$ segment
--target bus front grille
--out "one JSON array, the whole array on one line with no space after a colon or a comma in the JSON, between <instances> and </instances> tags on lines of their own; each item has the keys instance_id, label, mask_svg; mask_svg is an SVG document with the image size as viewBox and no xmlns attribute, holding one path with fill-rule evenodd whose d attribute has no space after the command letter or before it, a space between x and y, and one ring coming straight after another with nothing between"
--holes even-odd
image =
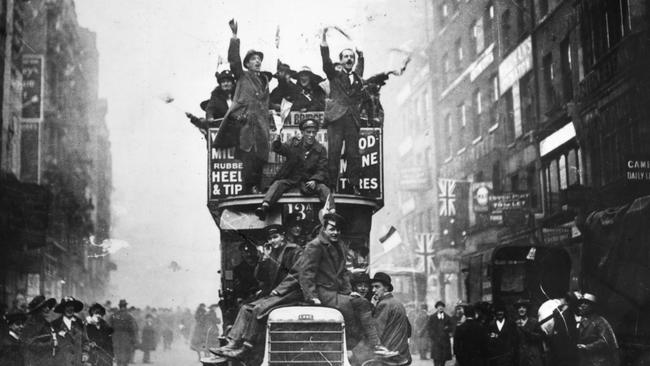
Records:
<instances>
[{"instance_id":1,"label":"bus front grille","mask_svg":"<svg viewBox=\"0 0 650 366\"><path fill-rule=\"evenodd\" d=\"M269 365L319 366L343 365L346 354L344 347L344 334L343 325L339 323L275 323L269 324Z\"/></svg>"}]
</instances>

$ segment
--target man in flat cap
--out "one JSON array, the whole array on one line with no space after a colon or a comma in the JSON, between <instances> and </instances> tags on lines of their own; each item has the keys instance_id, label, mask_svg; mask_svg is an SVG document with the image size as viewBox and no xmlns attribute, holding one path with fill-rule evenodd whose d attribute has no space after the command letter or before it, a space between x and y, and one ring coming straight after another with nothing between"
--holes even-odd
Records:
<instances>
[{"instance_id":1,"label":"man in flat cap","mask_svg":"<svg viewBox=\"0 0 650 366\"><path fill-rule=\"evenodd\" d=\"M330 208L334 210L334 201L328 186L327 152L324 146L315 139L319 128L318 123L311 119L306 119L300 122L299 127L302 133L302 137L292 137L289 142L282 143L280 133L273 143L273 150L277 153L286 157L286 161L279 170L274 181L264 197L262 204L256 209L255 213L260 220L265 220L269 210L281 197L284 192L293 188L299 188L301 193L305 195L317 195L323 204L329 199Z\"/></svg>"},{"instance_id":2,"label":"man in flat cap","mask_svg":"<svg viewBox=\"0 0 650 366\"><path fill-rule=\"evenodd\" d=\"M264 333L264 320L272 308L301 300L301 293L299 289L294 267L302 252L302 248L293 243L287 243L284 236L284 229L279 225L270 225L265 228L267 241L264 245L263 256L256 269L256 278L263 283L261 297L256 300L241 307L233 326L227 338L228 342L225 346L210 349L214 354L233 358L239 358L250 352L256 343L258 336Z\"/></svg>"},{"instance_id":3,"label":"man in flat cap","mask_svg":"<svg viewBox=\"0 0 650 366\"><path fill-rule=\"evenodd\" d=\"M229 109L224 118L215 141L217 147L237 147L239 156L243 163L243 170L242 177L245 193L261 194L262 169L268 160L269 150L270 121L269 106L269 80L261 73L261 66L264 56L262 52L250 49L246 54L243 60L243 69L239 49L240 41L237 37L238 26L234 19L229 22L232 33L228 55L231 70L237 80L235 92ZM232 130L239 130L237 141L232 140Z\"/></svg>"},{"instance_id":4,"label":"man in flat cap","mask_svg":"<svg viewBox=\"0 0 650 366\"><path fill-rule=\"evenodd\" d=\"M81 366L88 360L89 346L89 342L82 319L75 315L83 310L84 306L82 302L72 297L68 296L63 298L59 304L55 307L54 312L62 315L52 322L52 327L56 335L57 342L55 358L55 365L77 366Z\"/></svg>"},{"instance_id":5,"label":"man in flat cap","mask_svg":"<svg viewBox=\"0 0 650 366\"><path fill-rule=\"evenodd\" d=\"M578 336L577 345L579 357L579 366L618 366L620 363L619 354L619 349L616 337L610 324L605 318L597 314L594 309L597 303L596 295L589 293L584 293L578 300L578 313L581 318L578 328Z\"/></svg>"},{"instance_id":6,"label":"man in flat cap","mask_svg":"<svg viewBox=\"0 0 650 366\"><path fill-rule=\"evenodd\" d=\"M46 366L53 365L53 356L54 342L53 331L47 317L56 304L56 300L53 298L46 299L44 295L38 295L32 299L28 306L29 312L29 317L25 324L22 334L22 338L24 342L24 347L25 365L30 366Z\"/></svg>"}]
</instances>

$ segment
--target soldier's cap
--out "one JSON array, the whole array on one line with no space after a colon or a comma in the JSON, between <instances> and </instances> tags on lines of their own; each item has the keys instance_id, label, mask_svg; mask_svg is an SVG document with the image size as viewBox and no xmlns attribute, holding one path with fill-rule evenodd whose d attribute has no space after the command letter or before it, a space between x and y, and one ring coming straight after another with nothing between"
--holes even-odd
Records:
<instances>
[{"instance_id":1,"label":"soldier's cap","mask_svg":"<svg viewBox=\"0 0 650 366\"><path fill-rule=\"evenodd\" d=\"M329 212L323 215L323 222L324 224L328 222L329 221L334 221L339 228L340 229L345 223L345 219L340 215L336 213L330 212Z\"/></svg>"},{"instance_id":2,"label":"soldier's cap","mask_svg":"<svg viewBox=\"0 0 650 366\"><path fill-rule=\"evenodd\" d=\"M578 303L589 302L593 304L595 304L597 303L597 299L595 295L590 293L583 293L579 299L578 297Z\"/></svg>"},{"instance_id":3,"label":"soldier's cap","mask_svg":"<svg viewBox=\"0 0 650 366\"><path fill-rule=\"evenodd\" d=\"M68 305L72 305L73 306L73 310L75 313L79 312L84 309L83 308L84 306L82 302L70 296L65 296L67 297L62 298L61 302L54 308L54 312L61 314L64 313L65 309Z\"/></svg>"},{"instance_id":4,"label":"soldier's cap","mask_svg":"<svg viewBox=\"0 0 650 366\"><path fill-rule=\"evenodd\" d=\"M220 83L225 80L229 80L233 82L235 81L235 77L233 73L229 70L223 70L225 71L217 72L215 74L216 79L217 78L218 83Z\"/></svg>"},{"instance_id":5,"label":"soldier's cap","mask_svg":"<svg viewBox=\"0 0 650 366\"><path fill-rule=\"evenodd\" d=\"M263 52L252 49L248 50L243 60L243 63L245 67L246 65L252 56L257 55L260 57L261 61L263 60L264 56Z\"/></svg>"},{"instance_id":6,"label":"soldier's cap","mask_svg":"<svg viewBox=\"0 0 650 366\"><path fill-rule=\"evenodd\" d=\"M14 324L17 323L24 323L27 319L27 315L26 313L17 311L18 312L13 312L6 315L5 318L8 325Z\"/></svg>"},{"instance_id":7,"label":"soldier's cap","mask_svg":"<svg viewBox=\"0 0 650 366\"><path fill-rule=\"evenodd\" d=\"M46 299L44 295L38 295L32 299L28 305L29 313L33 313L45 306L49 306L47 307L52 308L56 305L56 300L53 298Z\"/></svg>"},{"instance_id":8,"label":"soldier's cap","mask_svg":"<svg viewBox=\"0 0 650 366\"><path fill-rule=\"evenodd\" d=\"M280 234L284 235L285 233L284 227L281 225L275 224L271 224L273 225L269 225L264 229L266 237L266 238L270 238L272 236L276 234Z\"/></svg>"},{"instance_id":9,"label":"soldier's cap","mask_svg":"<svg viewBox=\"0 0 650 366\"><path fill-rule=\"evenodd\" d=\"M319 123L312 119L305 119L299 123L299 128L301 131L306 129L307 128L314 128L318 130L319 128Z\"/></svg>"}]
</instances>

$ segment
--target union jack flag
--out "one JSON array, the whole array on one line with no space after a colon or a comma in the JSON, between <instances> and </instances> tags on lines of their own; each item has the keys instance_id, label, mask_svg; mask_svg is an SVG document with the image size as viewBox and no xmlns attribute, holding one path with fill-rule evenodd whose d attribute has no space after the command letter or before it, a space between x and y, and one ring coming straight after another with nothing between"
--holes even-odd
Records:
<instances>
[{"instance_id":1,"label":"union jack flag","mask_svg":"<svg viewBox=\"0 0 650 366\"><path fill-rule=\"evenodd\" d=\"M439 213L439 216L456 216L456 193L455 195L456 182L455 180L447 179L439 179L438 182Z\"/></svg>"}]
</instances>

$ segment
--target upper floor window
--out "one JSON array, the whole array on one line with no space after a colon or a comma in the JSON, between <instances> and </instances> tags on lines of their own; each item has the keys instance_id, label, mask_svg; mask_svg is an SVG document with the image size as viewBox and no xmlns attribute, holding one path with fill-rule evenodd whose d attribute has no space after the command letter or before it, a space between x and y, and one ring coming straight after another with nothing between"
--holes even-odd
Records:
<instances>
[{"instance_id":1,"label":"upper floor window","mask_svg":"<svg viewBox=\"0 0 650 366\"><path fill-rule=\"evenodd\" d=\"M511 17L510 10L506 9L502 14L501 19L501 32L502 50L506 50L509 49L512 43L511 26Z\"/></svg>"},{"instance_id":2,"label":"upper floor window","mask_svg":"<svg viewBox=\"0 0 650 366\"><path fill-rule=\"evenodd\" d=\"M463 59L463 51L461 38L459 38L455 41L456 59L456 68L459 69L461 68Z\"/></svg>"}]
</instances>

